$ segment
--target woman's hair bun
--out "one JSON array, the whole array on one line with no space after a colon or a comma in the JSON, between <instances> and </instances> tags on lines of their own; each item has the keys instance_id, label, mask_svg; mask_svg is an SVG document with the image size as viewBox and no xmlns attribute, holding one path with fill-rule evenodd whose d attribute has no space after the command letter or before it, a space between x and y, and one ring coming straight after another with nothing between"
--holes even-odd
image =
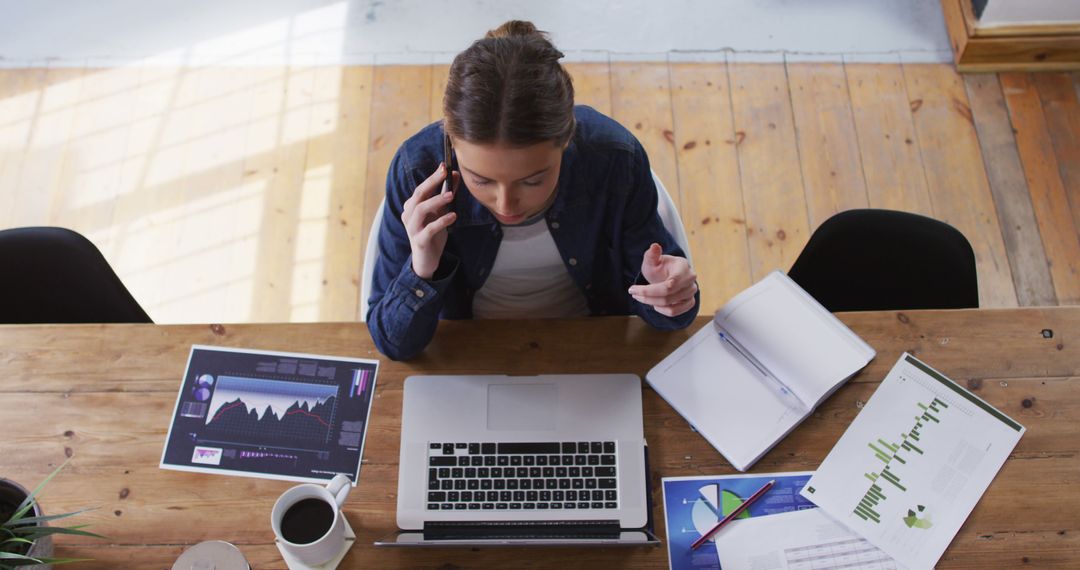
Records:
<instances>
[{"instance_id":1,"label":"woman's hair bun","mask_svg":"<svg viewBox=\"0 0 1080 570\"><path fill-rule=\"evenodd\" d=\"M532 37L537 36L546 39L546 34L538 30L532 22L517 20L510 20L496 28L487 32L484 38L502 38L516 36Z\"/></svg>"}]
</instances>

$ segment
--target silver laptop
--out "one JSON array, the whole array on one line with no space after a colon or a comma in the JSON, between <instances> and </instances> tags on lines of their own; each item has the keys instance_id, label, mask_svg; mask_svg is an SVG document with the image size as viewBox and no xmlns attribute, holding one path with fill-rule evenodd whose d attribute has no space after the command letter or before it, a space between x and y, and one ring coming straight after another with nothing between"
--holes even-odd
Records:
<instances>
[{"instance_id":1,"label":"silver laptop","mask_svg":"<svg viewBox=\"0 0 1080 570\"><path fill-rule=\"evenodd\" d=\"M659 543L651 531L640 378L629 374L582 375L500 376L411 376L404 383L397 513L397 523L402 532L375 543L381 546L571 545L638 545Z\"/></svg>"}]
</instances>

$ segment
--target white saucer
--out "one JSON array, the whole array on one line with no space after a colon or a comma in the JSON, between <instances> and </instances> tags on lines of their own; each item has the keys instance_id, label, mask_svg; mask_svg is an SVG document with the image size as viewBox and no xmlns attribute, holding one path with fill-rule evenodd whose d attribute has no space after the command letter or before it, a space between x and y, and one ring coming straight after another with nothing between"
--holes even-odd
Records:
<instances>
[{"instance_id":1,"label":"white saucer","mask_svg":"<svg viewBox=\"0 0 1080 570\"><path fill-rule=\"evenodd\" d=\"M349 523L346 517L341 513L344 524L345 544L341 552L323 564L316 566L309 565L296 559L291 553L287 552L279 540L274 541L285 562L289 570L334 570L343 559L355 542L356 536Z\"/></svg>"}]
</instances>

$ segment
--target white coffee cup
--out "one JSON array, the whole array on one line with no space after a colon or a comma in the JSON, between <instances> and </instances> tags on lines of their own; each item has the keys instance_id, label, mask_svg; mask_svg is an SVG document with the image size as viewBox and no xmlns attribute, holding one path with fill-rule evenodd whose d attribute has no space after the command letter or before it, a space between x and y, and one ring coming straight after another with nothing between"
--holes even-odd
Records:
<instances>
[{"instance_id":1,"label":"white coffee cup","mask_svg":"<svg viewBox=\"0 0 1080 570\"><path fill-rule=\"evenodd\" d=\"M325 487L313 484L302 484L290 488L279 497L272 510L271 522L274 533L278 541L287 552L301 562L315 566L323 564L339 554L345 547L345 521L341 508L351 490L351 482L347 476L338 473ZM313 541L305 544L293 543L286 539L282 531L282 520L289 508L306 499L317 499L326 502L333 512L333 521L325 534Z\"/></svg>"}]
</instances>

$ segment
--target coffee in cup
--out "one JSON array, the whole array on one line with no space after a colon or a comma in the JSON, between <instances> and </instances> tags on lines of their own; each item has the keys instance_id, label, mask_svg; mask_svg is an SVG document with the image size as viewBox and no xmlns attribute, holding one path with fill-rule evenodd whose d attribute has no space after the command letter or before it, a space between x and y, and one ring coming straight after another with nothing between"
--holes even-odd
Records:
<instances>
[{"instance_id":1,"label":"coffee in cup","mask_svg":"<svg viewBox=\"0 0 1080 570\"><path fill-rule=\"evenodd\" d=\"M338 474L325 487L313 484L302 484L291 488L280 496L272 509L271 522L274 533L283 550L296 559L306 564L317 566L325 563L342 553L345 548L345 520L341 509L351 489L351 481L344 475Z\"/></svg>"}]
</instances>

